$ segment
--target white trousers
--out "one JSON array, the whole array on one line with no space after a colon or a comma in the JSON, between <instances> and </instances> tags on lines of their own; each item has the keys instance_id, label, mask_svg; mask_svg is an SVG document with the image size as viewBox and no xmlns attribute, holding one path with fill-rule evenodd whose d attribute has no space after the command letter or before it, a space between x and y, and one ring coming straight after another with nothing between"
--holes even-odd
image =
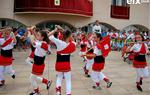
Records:
<instances>
[{"instance_id":1,"label":"white trousers","mask_svg":"<svg viewBox=\"0 0 150 95\"><path fill-rule=\"evenodd\" d=\"M61 87L62 79L65 78L66 88L66 95L71 94L71 72L57 72L57 76L55 77L57 77L56 84L56 88Z\"/></svg>"},{"instance_id":2,"label":"white trousers","mask_svg":"<svg viewBox=\"0 0 150 95\"><path fill-rule=\"evenodd\" d=\"M15 72L12 67L12 65L8 65L10 66L0 66L0 81L5 80L4 75L6 73L10 75L11 76L15 74Z\"/></svg>"},{"instance_id":3,"label":"white trousers","mask_svg":"<svg viewBox=\"0 0 150 95\"><path fill-rule=\"evenodd\" d=\"M30 75L30 79L31 87L32 85L33 89L37 89L38 87L38 82L40 82L41 83L43 79L42 77L32 74Z\"/></svg>"},{"instance_id":4,"label":"white trousers","mask_svg":"<svg viewBox=\"0 0 150 95\"><path fill-rule=\"evenodd\" d=\"M105 78L107 77L101 72L92 71L91 77L92 79L95 83L99 82Z\"/></svg>"},{"instance_id":5,"label":"white trousers","mask_svg":"<svg viewBox=\"0 0 150 95\"><path fill-rule=\"evenodd\" d=\"M86 61L86 70L90 70L90 69L92 66L94 62L94 59L89 60L88 58Z\"/></svg>"},{"instance_id":6,"label":"white trousers","mask_svg":"<svg viewBox=\"0 0 150 95\"><path fill-rule=\"evenodd\" d=\"M148 67L144 67L146 68L136 68L137 79L136 77L137 81L138 82L139 82L141 77L146 78L150 75L149 74Z\"/></svg>"}]
</instances>

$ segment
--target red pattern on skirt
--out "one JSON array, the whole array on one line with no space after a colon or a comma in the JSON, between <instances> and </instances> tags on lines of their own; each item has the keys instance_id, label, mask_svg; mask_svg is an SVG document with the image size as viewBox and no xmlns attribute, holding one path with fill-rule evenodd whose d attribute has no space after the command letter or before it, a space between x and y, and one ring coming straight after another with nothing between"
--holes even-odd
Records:
<instances>
[{"instance_id":1,"label":"red pattern on skirt","mask_svg":"<svg viewBox=\"0 0 150 95\"><path fill-rule=\"evenodd\" d=\"M133 62L133 67L138 68L144 68L148 65L147 64L146 62L139 62L135 60Z\"/></svg>"},{"instance_id":2,"label":"red pattern on skirt","mask_svg":"<svg viewBox=\"0 0 150 95\"><path fill-rule=\"evenodd\" d=\"M61 72L66 72L71 71L70 62L56 62L56 63L55 67L56 71Z\"/></svg>"},{"instance_id":3,"label":"red pattern on skirt","mask_svg":"<svg viewBox=\"0 0 150 95\"><path fill-rule=\"evenodd\" d=\"M104 69L104 63L94 63L92 67L93 72L94 71L98 71L99 72Z\"/></svg>"},{"instance_id":4,"label":"red pattern on skirt","mask_svg":"<svg viewBox=\"0 0 150 95\"><path fill-rule=\"evenodd\" d=\"M44 70L45 66L45 64L39 65L33 64L32 67L32 74L39 75L43 75Z\"/></svg>"},{"instance_id":5,"label":"red pattern on skirt","mask_svg":"<svg viewBox=\"0 0 150 95\"><path fill-rule=\"evenodd\" d=\"M11 65L13 60L12 61L12 57L5 57L0 55L0 66L6 66Z\"/></svg>"}]
</instances>

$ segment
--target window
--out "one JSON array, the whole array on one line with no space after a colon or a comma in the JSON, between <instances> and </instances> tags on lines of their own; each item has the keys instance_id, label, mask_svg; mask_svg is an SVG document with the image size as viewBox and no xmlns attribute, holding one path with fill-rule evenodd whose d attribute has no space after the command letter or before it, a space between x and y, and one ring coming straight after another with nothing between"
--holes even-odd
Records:
<instances>
[{"instance_id":1,"label":"window","mask_svg":"<svg viewBox=\"0 0 150 95\"><path fill-rule=\"evenodd\" d=\"M127 1L128 0L112 0L112 5L117 6L128 6Z\"/></svg>"},{"instance_id":2,"label":"window","mask_svg":"<svg viewBox=\"0 0 150 95\"><path fill-rule=\"evenodd\" d=\"M9 26L13 27L14 28L22 27L25 28L26 26L21 23L14 20L6 19L0 19L0 27Z\"/></svg>"}]
</instances>

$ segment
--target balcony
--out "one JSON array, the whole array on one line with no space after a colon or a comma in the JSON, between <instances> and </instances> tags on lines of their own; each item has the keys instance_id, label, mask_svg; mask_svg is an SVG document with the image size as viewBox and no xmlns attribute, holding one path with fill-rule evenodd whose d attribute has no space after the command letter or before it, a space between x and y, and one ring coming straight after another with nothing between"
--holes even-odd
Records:
<instances>
[{"instance_id":1,"label":"balcony","mask_svg":"<svg viewBox=\"0 0 150 95\"><path fill-rule=\"evenodd\" d=\"M14 9L14 13L18 14L25 13L40 13L57 14L62 14L73 15L77 15L82 16L89 17L93 16L93 3L89 0L60 0L60 5L55 5L55 0L14 0L15 2Z\"/></svg>"},{"instance_id":2,"label":"balcony","mask_svg":"<svg viewBox=\"0 0 150 95\"><path fill-rule=\"evenodd\" d=\"M123 19L129 19L130 15L130 7L128 6L116 6L112 5L111 8L111 16L112 18Z\"/></svg>"}]
</instances>

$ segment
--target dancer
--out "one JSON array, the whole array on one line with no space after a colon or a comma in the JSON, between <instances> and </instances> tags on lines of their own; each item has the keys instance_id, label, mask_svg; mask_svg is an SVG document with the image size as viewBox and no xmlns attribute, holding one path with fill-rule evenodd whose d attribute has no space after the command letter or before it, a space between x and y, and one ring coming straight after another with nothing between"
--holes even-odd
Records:
<instances>
[{"instance_id":1,"label":"dancer","mask_svg":"<svg viewBox=\"0 0 150 95\"><path fill-rule=\"evenodd\" d=\"M26 60L26 63L32 66L32 65L34 61L33 62L34 56L35 47L34 44L31 43L34 42L36 39L35 38L36 32L38 32L40 30L35 28L37 27L33 26L30 28L28 28L28 33L29 31L28 35L29 33L28 37L29 37L31 41L30 45L31 44L31 50L30 54Z\"/></svg>"},{"instance_id":2,"label":"dancer","mask_svg":"<svg viewBox=\"0 0 150 95\"><path fill-rule=\"evenodd\" d=\"M102 73L102 71L104 68L105 62L105 58L103 58L107 55L102 55L103 53L102 49L100 45L100 41L102 40L102 37L100 33L95 32L93 36L97 44L94 49L94 54L86 54L81 56L93 57L94 59L94 63L92 67L92 71L93 69L91 76L91 77L95 84L93 87L95 89L101 89L100 85L100 81L103 80L107 83L107 88L111 87L112 83L113 82L109 82L111 81Z\"/></svg>"},{"instance_id":3,"label":"dancer","mask_svg":"<svg viewBox=\"0 0 150 95\"><path fill-rule=\"evenodd\" d=\"M13 57L12 59L13 54L12 53L12 48L13 50L15 43L16 45L16 39L12 31L12 28L8 27L5 27L4 31L3 29L3 33L0 39L1 54L0 57L0 87L5 85L5 82L4 73L6 73L10 74L13 79L15 79L15 72L12 67Z\"/></svg>"},{"instance_id":4,"label":"dancer","mask_svg":"<svg viewBox=\"0 0 150 95\"><path fill-rule=\"evenodd\" d=\"M147 45L143 42L141 41L144 41L144 37L142 35L138 34L135 36L135 41L134 45L129 47L127 50L127 52L132 52L130 51L134 52L134 55L133 66L136 70L137 78L136 82L136 86L139 91L143 91L142 87L141 86L143 83L143 78L147 78L149 76L148 65L147 67L146 56L145 58L146 54L150 54L150 51L149 53Z\"/></svg>"},{"instance_id":5,"label":"dancer","mask_svg":"<svg viewBox=\"0 0 150 95\"><path fill-rule=\"evenodd\" d=\"M62 40L58 39L54 37L54 33L58 32L59 29L59 31L63 29L59 26L56 26L56 27L53 31L49 33L49 38L54 44L55 42L55 44L57 48L57 56L55 68L57 72L56 78L57 76L56 83L56 95L61 95L61 87L62 79L64 78L66 82L66 95L71 95L71 71L70 58L70 54L74 52L75 50L75 43L72 39L72 34L71 32L67 30L68 31L63 31Z\"/></svg>"},{"instance_id":6,"label":"dancer","mask_svg":"<svg viewBox=\"0 0 150 95\"><path fill-rule=\"evenodd\" d=\"M88 44L88 41L85 33L84 32L81 36L80 48L80 52L79 55L82 55L86 53ZM84 62L85 60L86 62L86 58L84 57L82 57Z\"/></svg>"},{"instance_id":7,"label":"dancer","mask_svg":"<svg viewBox=\"0 0 150 95\"><path fill-rule=\"evenodd\" d=\"M38 40L34 43L33 43L35 47L34 56L34 62L32 66L32 71L30 77L30 82L34 90L31 94L30 92L30 95L40 95L38 84L38 81L43 83L46 84L47 88L47 90L49 89L52 83L52 81L48 81L48 79L41 77L43 74L45 66L44 62L45 60L46 54L48 50L48 44L47 44L49 41L47 34L45 31L38 31L36 35L35 36L37 37L34 37Z\"/></svg>"}]
</instances>

